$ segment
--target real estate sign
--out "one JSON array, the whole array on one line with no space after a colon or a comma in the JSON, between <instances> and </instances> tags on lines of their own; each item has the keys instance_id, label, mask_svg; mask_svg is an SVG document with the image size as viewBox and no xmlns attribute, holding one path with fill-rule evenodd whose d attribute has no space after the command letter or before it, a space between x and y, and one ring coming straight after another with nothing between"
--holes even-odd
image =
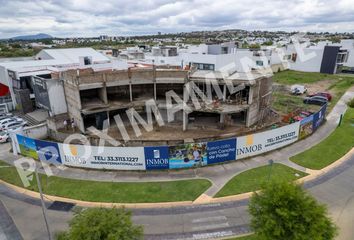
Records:
<instances>
[{"instance_id":1,"label":"real estate sign","mask_svg":"<svg viewBox=\"0 0 354 240\"><path fill-rule=\"evenodd\" d=\"M62 160L60 155L58 143L39 140L35 139L36 150L39 158L39 160L51 163L55 165L62 164Z\"/></svg>"},{"instance_id":2,"label":"real estate sign","mask_svg":"<svg viewBox=\"0 0 354 240\"><path fill-rule=\"evenodd\" d=\"M30 138L17 134L16 136L20 151L23 156L30 157L36 159L38 159L38 157L35 140L31 138Z\"/></svg>"},{"instance_id":3,"label":"real estate sign","mask_svg":"<svg viewBox=\"0 0 354 240\"><path fill-rule=\"evenodd\" d=\"M144 147L99 147L93 146L81 145L59 144L60 154L64 165L78 167L104 169L132 170L146 170L145 164Z\"/></svg>"},{"instance_id":4,"label":"real estate sign","mask_svg":"<svg viewBox=\"0 0 354 240\"><path fill-rule=\"evenodd\" d=\"M183 144L175 146L170 146L169 149L169 167L170 169L195 167L204 166L208 164L207 155L207 145L206 141L201 143L193 143Z\"/></svg>"},{"instance_id":5,"label":"real estate sign","mask_svg":"<svg viewBox=\"0 0 354 240\"><path fill-rule=\"evenodd\" d=\"M314 115L311 115L301 120L300 123L299 138L302 139L313 133L313 123Z\"/></svg>"},{"instance_id":6,"label":"real estate sign","mask_svg":"<svg viewBox=\"0 0 354 240\"><path fill-rule=\"evenodd\" d=\"M155 147L144 147L145 160L146 164L146 168L147 170L160 169L168 169L169 167L169 147L167 146L157 146Z\"/></svg>"},{"instance_id":7,"label":"real estate sign","mask_svg":"<svg viewBox=\"0 0 354 240\"><path fill-rule=\"evenodd\" d=\"M232 138L232 139L223 140L210 142L207 143L207 154L208 164L218 163L233 160L237 159L236 158L236 138Z\"/></svg>"},{"instance_id":8,"label":"real estate sign","mask_svg":"<svg viewBox=\"0 0 354 240\"><path fill-rule=\"evenodd\" d=\"M327 104L323 105L325 106L322 106L321 110L318 112L314 114L313 119L313 131L316 131L319 127L325 118L326 108L327 108Z\"/></svg>"},{"instance_id":9,"label":"real estate sign","mask_svg":"<svg viewBox=\"0 0 354 240\"><path fill-rule=\"evenodd\" d=\"M298 137L300 122L296 122L296 123L275 129L259 133L249 135L237 138L237 143L236 158L239 159L248 157L256 155L270 151L287 145L296 141L297 141Z\"/></svg>"}]
</instances>

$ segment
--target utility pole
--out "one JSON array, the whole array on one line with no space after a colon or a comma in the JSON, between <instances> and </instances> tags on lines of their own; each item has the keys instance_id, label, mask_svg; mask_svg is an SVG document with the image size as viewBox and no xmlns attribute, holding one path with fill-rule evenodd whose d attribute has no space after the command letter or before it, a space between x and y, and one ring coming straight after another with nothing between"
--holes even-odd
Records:
<instances>
[{"instance_id":1,"label":"utility pole","mask_svg":"<svg viewBox=\"0 0 354 240\"><path fill-rule=\"evenodd\" d=\"M35 173L37 181L37 184L40 194L42 209L43 214L46 226L46 227L48 234L48 239L51 240L51 235L48 222L47 219L46 211L46 207L44 202L42 189L41 184L39 177L38 171L36 166L35 171Z\"/></svg>"}]
</instances>

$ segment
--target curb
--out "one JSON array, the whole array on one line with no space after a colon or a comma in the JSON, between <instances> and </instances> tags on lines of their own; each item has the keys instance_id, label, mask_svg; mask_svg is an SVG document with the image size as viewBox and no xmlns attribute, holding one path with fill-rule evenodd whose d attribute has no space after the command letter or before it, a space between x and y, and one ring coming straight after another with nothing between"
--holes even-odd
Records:
<instances>
[{"instance_id":1,"label":"curb","mask_svg":"<svg viewBox=\"0 0 354 240\"><path fill-rule=\"evenodd\" d=\"M93 202L78 200L62 197L55 196L44 194L43 195L45 198L51 201L60 201L65 202L72 203L78 206L87 207L123 207L135 209L148 208L165 208L186 206L195 205L215 203L220 203L232 201L236 201L248 199L255 192L249 192L241 194L217 198L213 198L205 194L201 194L196 200L192 201L169 202L151 203L119 203L97 202ZM335 168L344 162L348 160L351 155L354 154L354 148L353 148L339 159L333 163L326 167L320 170L314 170L306 168L306 173L309 173L309 175L295 181L295 183L300 184L313 180L318 177L326 173ZM0 183L2 183L13 190L19 193L35 198L40 199L40 194L37 192L25 189L6 182L0 179Z\"/></svg>"},{"instance_id":2,"label":"curb","mask_svg":"<svg viewBox=\"0 0 354 240\"><path fill-rule=\"evenodd\" d=\"M139 208L149 208L153 207L158 208L167 208L177 206L188 206L194 203L191 201L170 202L150 203L120 203L98 202L92 202L72 199L68 198L49 195L43 194L44 198L50 201L59 201L63 202L72 203L79 206L86 207L122 207L138 209ZM40 194L37 192L13 185L2 180L0 182L15 191L21 194L34 198L40 199Z\"/></svg>"},{"instance_id":3,"label":"curb","mask_svg":"<svg viewBox=\"0 0 354 240\"><path fill-rule=\"evenodd\" d=\"M305 172L310 174L302 178L296 180L295 183L299 184L303 184L309 181L313 180L322 175L326 173L340 165L349 159L350 156L354 154L354 148L352 148L352 149L339 159L334 162L326 167L320 170L314 170L306 168ZM216 198L212 198L212 203L221 202L234 201L248 199L251 195L252 197L253 192L246 192L248 193L244 193L236 195L223 197Z\"/></svg>"}]
</instances>

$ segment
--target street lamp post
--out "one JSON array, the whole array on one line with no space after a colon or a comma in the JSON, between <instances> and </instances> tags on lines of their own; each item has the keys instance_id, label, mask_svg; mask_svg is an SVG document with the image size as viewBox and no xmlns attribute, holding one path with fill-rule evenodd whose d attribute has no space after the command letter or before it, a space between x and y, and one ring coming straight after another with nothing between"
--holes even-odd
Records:
<instances>
[{"instance_id":1,"label":"street lamp post","mask_svg":"<svg viewBox=\"0 0 354 240\"><path fill-rule=\"evenodd\" d=\"M35 173L37 181L37 185L39 190L41 200L42 210L45 222L48 235L48 239L51 240L51 235L48 222L47 220L46 207L44 202L42 189L41 184L39 177L38 171L36 166L35 171Z\"/></svg>"}]
</instances>

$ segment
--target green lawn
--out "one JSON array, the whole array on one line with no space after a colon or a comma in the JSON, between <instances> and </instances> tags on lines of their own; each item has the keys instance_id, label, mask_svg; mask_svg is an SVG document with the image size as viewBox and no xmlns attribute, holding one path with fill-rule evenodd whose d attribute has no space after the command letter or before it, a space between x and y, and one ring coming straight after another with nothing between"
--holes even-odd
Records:
<instances>
[{"instance_id":1,"label":"green lawn","mask_svg":"<svg viewBox=\"0 0 354 240\"><path fill-rule=\"evenodd\" d=\"M308 174L298 171L287 166L282 164L274 163L271 169L268 165L248 170L237 175L230 180L216 195L216 197L221 197L239 194L249 192L255 191L260 189L262 184L268 181L269 174L271 175L270 179L275 179L291 181L295 180L302 177L306 176ZM299 174L299 178L295 176L296 173Z\"/></svg>"},{"instance_id":2,"label":"green lawn","mask_svg":"<svg viewBox=\"0 0 354 240\"><path fill-rule=\"evenodd\" d=\"M354 86L354 77L344 77L338 76L338 78L339 80L331 85L328 89L334 91L334 93L335 93L333 97L330 105L330 109L332 109L337 102L341 97L350 87Z\"/></svg>"},{"instance_id":3,"label":"green lawn","mask_svg":"<svg viewBox=\"0 0 354 240\"><path fill-rule=\"evenodd\" d=\"M336 81L342 79L351 78L353 77L345 77L338 75L325 74L321 73L311 72L303 72L291 70L286 70L284 71L275 73L273 77L273 81L277 83L288 85L297 84L310 84L315 83L319 81L326 80L332 80Z\"/></svg>"},{"instance_id":4,"label":"green lawn","mask_svg":"<svg viewBox=\"0 0 354 240\"><path fill-rule=\"evenodd\" d=\"M331 135L321 142L315 146L301 153L290 158L294 162L304 167L317 170L326 167L340 158L352 148L354 147L354 108L349 108L344 116L341 126L336 129Z\"/></svg>"},{"instance_id":5,"label":"green lawn","mask_svg":"<svg viewBox=\"0 0 354 240\"><path fill-rule=\"evenodd\" d=\"M193 201L212 185L210 182L204 179L163 182L131 183L96 182L92 181L85 181L68 179L56 177L48 177L44 175L40 175L44 193L57 196L87 201L126 203L146 203L161 202L184 201ZM13 167L1 167L2 166L10 166L0 161L0 178L1 179L7 182L18 186L23 187L22 183L16 169ZM34 177L34 179L28 189L35 191L39 191Z\"/></svg>"},{"instance_id":6,"label":"green lawn","mask_svg":"<svg viewBox=\"0 0 354 240\"><path fill-rule=\"evenodd\" d=\"M303 97L291 95L289 94L278 92L274 92L273 95L273 109L279 112L286 114L294 111L299 109L304 110L306 110L314 112L318 111L320 108L319 106L306 104L303 103Z\"/></svg>"}]
</instances>

